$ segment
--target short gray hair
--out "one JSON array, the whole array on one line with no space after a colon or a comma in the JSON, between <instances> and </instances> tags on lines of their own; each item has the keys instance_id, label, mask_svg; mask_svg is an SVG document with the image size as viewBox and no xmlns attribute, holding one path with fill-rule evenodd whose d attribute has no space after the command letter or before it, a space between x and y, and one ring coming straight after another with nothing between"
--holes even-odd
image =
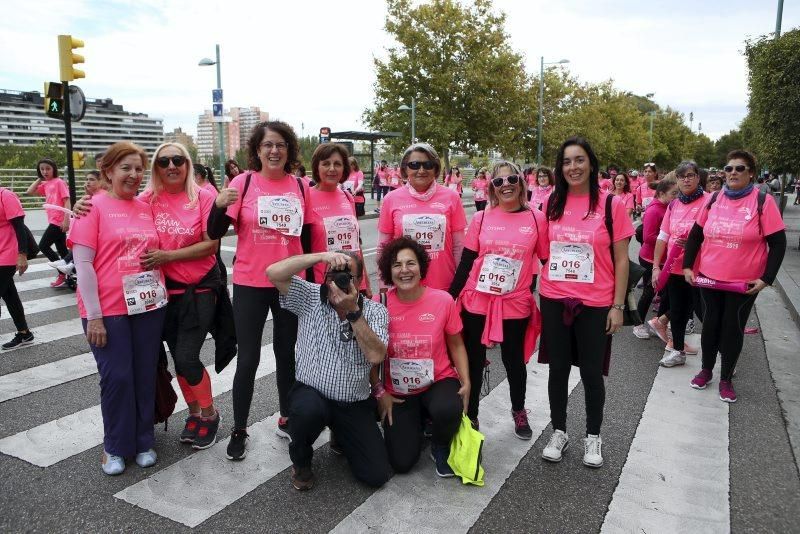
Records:
<instances>
[{"instance_id":1,"label":"short gray hair","mask_svg":"<svg viewBox=\"0 0 800 534\"><path fill-rule=\"evenodd\" d=\"M356 268L356 272L352 273L356 279L361 280L363 276L364 270L364 265L363 260L360 254L356 252L352 251L339 250L337 252L345 255L349 257L354 261Z\"/></svg>"},{"instance_id":2,"label":"short gray hair","mask_svg":"<svg viewBox=\"0 0 800 534\"><path fill-rule=\"evenodd\" d=\"M426 154L430 161L434 162L435 166L434 170L435 174L434 179L438 178L441 171L441 161L439 155L431 145L427 143L414 143L405 150L402 157L400 165L401 174L403 178L407 178L406 172L408 160L413 152L418 152Z\"/></svg>"},{"instance_id":3,"label":"short gray hair","mask_svg":"<svg viewBox=\"0 0 800 534\"><path fill-rule=\"evenodd\" d=\"M693 170L695 174L699 175L699 168L697 164L694 160L684 160L676 167L675 172L676 176L684 176L689 170Z\"/></svg>"}]
</instances>

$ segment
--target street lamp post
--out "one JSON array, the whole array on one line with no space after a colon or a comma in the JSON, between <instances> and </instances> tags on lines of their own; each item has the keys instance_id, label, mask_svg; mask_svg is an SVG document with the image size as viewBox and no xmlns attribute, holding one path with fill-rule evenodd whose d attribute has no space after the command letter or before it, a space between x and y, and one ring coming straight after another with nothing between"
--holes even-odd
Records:
<instances>
[{"instance_id":1,"label":"street lamp post","mask_svg":"<svg viewBox=\"0 0 800 534\"><path fill-rule=\"evenodd\" d=\"M221 121L217 123L217 130L219 141L219 165L220 179L224 179L225 152L223 130L223 124ZM216 46L216 61L206 58L201 59L198 64L200 66L207 66L216 65L217 85L217 89L221 91L221 73L220 50L219 43Z\"/></svg>"},{"instance_id":2,"label":"street lamp post","mask_svg":"<svg viewBox=\"0 0 800 534\"><path fill-rule=\"evenodd\" d=\"M569 60L564 59L554 62L545 63L542 55L540 58L540 70L539 93L539 112L537 134L537 166L541 164L543 145L543 141L542 137L543 133L543 107L544 85L544 65L564 64L569 63Z\"/></svg>"},{"instance_id":3,"label":"street lamp post","mask_svg":"<svg viewBox=\"0 0 800 534\"><path fill-rule=\"evenodd\" d=\"M416 113L416 108L415 97L412 96L411 101L411 107L404 104L398 107L398 111L411 111L411 144L414 144L416 141L416 133L415 129Z\"/></svg>"}]
</instances>

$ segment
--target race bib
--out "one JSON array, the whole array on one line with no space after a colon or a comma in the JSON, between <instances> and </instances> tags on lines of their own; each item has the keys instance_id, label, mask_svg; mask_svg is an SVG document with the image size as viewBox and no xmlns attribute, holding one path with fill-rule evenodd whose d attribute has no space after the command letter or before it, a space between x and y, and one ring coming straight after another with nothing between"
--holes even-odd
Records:
<instances>
[{"instance_id":1,"label":"race bib","mask_svg":"<svg viewBox=\"0 0 800 534\"><path fill-rule=\"evenodd\" d=\"M161 308L167 305L168 301L166 289L161 280L160 271L154 270L134 274L124 275L122 279L123 285L123 291L128 315L135 315Z\"/></svg>"},{"instance_id":2,"label":"race bib","mask_svg":"<svg viewBox=\"0 0 800 534\"><path fill-rule=\"evenodd\" d=\"M485 190L481 189L477 189L475 192L474 196L474 200L477 201L482 201L486 200L486 194Z\"/></svg>"},{"instance_id":3,"label":"race bib","mask_svg":"<svg viewBox=\"0 0 800 534\"><path fill-rule=\"evenodd\" d=\"M487 254L484 259L478 278L476 290L493 295L502 295L508 293L516 288L522 266L522 261L492 254Z\"/></svg>"},{"instance_id":4,"label":"race bib","mask_svg":"<svg viewBox=\"0 0 800 534\"><path fill-rule=\"evenodd\" d=\"M442 251L444 247L447 224L445 216L441 214L414 214L412 215L403 215L402 222L403 234L412 238L419 242L427 252L435 252Z\"/></svg>"},{"instance_id":5,"label":"race bib","mask_svg":"<svg viewBox=\"0 0 800 534\"><path fill-rule=\"evenodd\" d=\"M448 188L454 191L457 191L458 189L458 185L452 183L448 185Z\"/></svg>"},{"instance_id":6,"label":"race bib","mask_svg":"<svg viewBox=\"0 0 800 534\"><path fill-rule=\"evenodd\" d=\"M412 394L416 392L427 388L433 383L434 375L434 363L433 359L417 359L389 358L389 364L390 376L393 388L397 393L404 394Z\"/></svg>"},{"instance_id":7,"label":"race bib","mask_svg":"<svg viewBox=\"0 0 800 534\"><path fill-rule=\"evenodd\" d=\"M566 281L584 283L594 283L594 251L591 243L581 243L553 241L550 245L549 272L550 281Z\"/></svg>"},{"instance_id":8,"label":"race bib","mask_svg":"<svg viewBox=\"0 0 800 534\"><path fill-rule=\"evenodd\" d=\"M649 206L652 201L653 201L654 197L644 197L643 200L643 207L646 208Z\"/></svg>"},{"instance_id":9,"label":"race bib","mask_svg":"<svg viewBox=\"0 0 800 534\"><path fill-rule=\"evenodd\" d=\"M277 231L283 234L300 237L303 223L303 212L301 203L298 198L285 196L258 196L258 226Z\"/></svg>"},{"instance_id":10,"label":"race bib","mask_svg":"<svg viewBox=\"0 0 800 534\"><path fill-rule=\"evenodd\" d=\"M354 251L359 250L358 229L356 218L351 215L335 216L323 218L323 222L326 234L326 241L327 251Z\"/></svg>"},{"instance_id":11,"label":"race bib","mask_svg":"<svg viewBox=\"0 0 800 534\"><path fill-rule=\"evenodd\" d=\"M393 187L399 187L400 185L400 177L395 175L393 175L390 180L390 185Z\"/></svg>"},{"instance_id":12,"label":"race bib","mask_svg":"<svg viewBox=\"0 0 800 534\"><path fill-rule=\"evenodd\" d=\"M343 189L352 193L355 191L355 182L353 181L345 181L343 185Z\"/></svg>"}]
</instances>

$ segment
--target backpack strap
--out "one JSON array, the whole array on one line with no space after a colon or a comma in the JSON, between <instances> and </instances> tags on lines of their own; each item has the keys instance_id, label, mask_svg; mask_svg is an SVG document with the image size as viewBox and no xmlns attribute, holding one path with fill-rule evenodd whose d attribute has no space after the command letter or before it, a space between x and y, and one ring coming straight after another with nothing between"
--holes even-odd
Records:
<instances>
[{"instance_id":1,"label":"backpack strap","mask_svg":"<svg viewBox=\"0 0 800 534\"><path fill-rule=\"evenodd\" d=\"M718 197L719 191L715 191L712 195L711 198L707 204L706 207L707 210L710 210L712 205L715 203Z\"/></svg>"},{"instance_id":2,"label":"backpack strap","mask_svg":"<svg viewBox=\"0 0 800 534\"><path fill-rule=\"evenodd\" d=\"M761 218L763 211L763 209L767 194L765 191L759 190L757 198L757 210L758 218L759 234L763 236L763 231Z\"/></svg>"},{"instance_id":3,"label":"backpack strap","mask_svg":"<svg viewBox=\"0 0 800 534\"><path fill-rule=\"evenodd\" d=\"M250 185L251 180L253 172L249 172L246 177L245 184L243 190L241 202L243 203Z\"/></svg>"},{"instance_id":4,"label":"backpack strap","mask_svg":"<svg viewBox=\"0 0 800 534\"><path fill-rule=\"evenodd\" d=\"M613 217L612 219L612 204L613 196L609 194L606 198L605 207L605 224L610 240L610 250L612 265L615 263L614 246Z\"/></svg>"}]
</instances>

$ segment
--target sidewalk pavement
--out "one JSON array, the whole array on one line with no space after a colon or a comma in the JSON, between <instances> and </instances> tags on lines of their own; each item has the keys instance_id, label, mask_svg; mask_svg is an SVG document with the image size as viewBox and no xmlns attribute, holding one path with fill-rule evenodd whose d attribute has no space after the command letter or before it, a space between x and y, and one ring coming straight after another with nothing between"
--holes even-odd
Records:
<instances>
[{"instance_id":1,"label":"sidewalk pavement","mask_svg":"<svg viewBox=\"0 0 800 534\"><path fill-rule=\"evenodd\" d=\"M800 248L800 205L793 205L795 195L790 195L784 213L784 220L786 227L787 245L786 254L774 285L783 298L791 316L795 324L800 328L800 314L797 313L800 306Z\"/></svg>"}]
</instances>

